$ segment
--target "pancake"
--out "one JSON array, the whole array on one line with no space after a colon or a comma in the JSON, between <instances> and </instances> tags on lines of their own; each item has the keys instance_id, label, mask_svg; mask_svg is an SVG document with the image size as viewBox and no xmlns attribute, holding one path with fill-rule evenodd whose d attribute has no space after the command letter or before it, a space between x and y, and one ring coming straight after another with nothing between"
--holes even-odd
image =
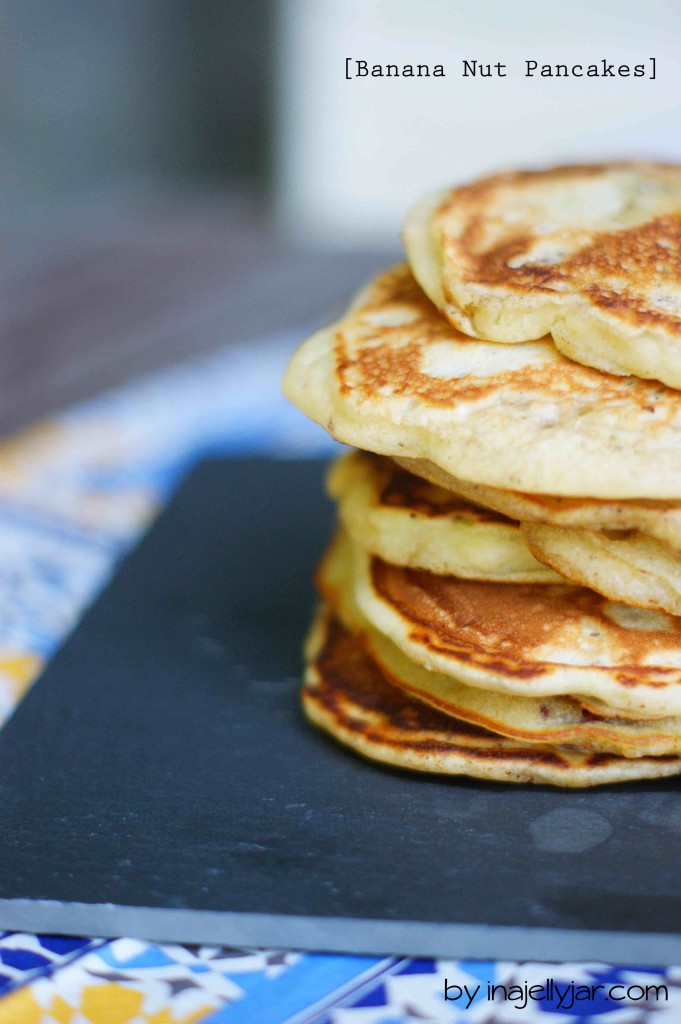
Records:
<instances>
[{"instance_id":1,"label":"pancake","mask_svg":"<svg viewBox=\"0 0 681 1024\"><path fill-rule=\"evenodd\" d=\"M446 714L505 736L525 742L571 745L583 750L614 752L627 757L681 754L681 717L670 717L653 721L630 721L614 718L609 708L588 712L576 698L557 696L536 698L500 693L469 686L450 676L430 671L404 655L393 642L373 627L359 609L354 597L352 553L350 543L340 535L322 561L318 574L318 586L324 600L337 619L358 638L387 680L415 698L425 701Z\"/></svg>"},{"instance_id":2,"label":"pancake","mask_svg":"<svg viewBox=\"0 0 681 1024\"><path fill-rule=\"evenodd\" d=\"M425 297L405 266L382 274L358 299L343 321L311 337L295 354L285 374L284 390L291 401L340 441L385 455L429 460L450 474L472 482L509 490L562 496L612 498L681 498L681 394L663 385L605 374L564 359L548 340L510 346L471 340L453 329Z\"/></svg>"},{"instance_id":3,"label":"pancake","mask_svg":"<svg viewBox=\"0 0 681 1024\"><path fill-rule=\"evenodd\" d=\"M453 476L427 460L396 456L394 461L410 472L476 504L496 511L508 517L525 522L583 529L631 531L636 530L652 537L675 550L681 551L681 503L640 499L636 500L613 501L585 498L567 498L505 490L469 482Z\"/></svg>"},{"instance_id":4,"label":"pancake","mask_svg":"<svg viewBox=\"0 0 681 1024\"><path fill-rule=\"evenodd\" d=\"M569 788L675 775L681 771L681 759L672 756L625 759L612 754L581 752L572 749L519 743L447 716L424 703L413 699L388 682L354 636L323 611L316 621L306 647L306 672L302 698L304 709L310 720L360 755L391 765L417 771L511 782L549 783Z\"/></svg>"},{"instance_id":5,"label":"pancake","mask_svg":"<svg viewBox=\"0 0 681 1024\"><path fill-rule=\"evenodd\" d=\"M519 525L527 544L520 541L518 524L499 514L471 504L444 489L397 467L395 460L356 451L340 458L333 466L327 482L329 493L338 503L339 517L356 544L389 563L465 578L503 582L568 582L588 587L615 601L681 616L681 554L637 531L594 531L524 523ZM527 548L535 557L529 562Z\"/></svg>"},{"instance_id":6,"label":"pancake","mask_svg":"<svg viewBox=\"0 0 681 1024\"><path fill-rule=\"evenodd\" d=\"M471 336L506 343L525 343L551 333L559 350L571 359L607 372L660 380L672 387L681 388L681 166L631 163L500 174L423 200L409 213L403 237L411 266L423 289L454 326Z\"/></svg>"},{"instance_id":7,"label":"pancake","mask_svg":"<svg viewBox=\"0 0 681 1024\"><path fill-rule=\"evenodd\" d=\"M681 615L681 554L651 538L636 532L611 532L580 530L533 524L520 524L530 549L537 558L573 583L591 588L614 601L642 608L663 611L677 616Z\"/></svg>"},{"instance_id":8,"label":"pancake","mask_svg":"<svg viewBox=\"0 0 681 1024\"><path fill-rule=\"evenodd\" d=\"M327 491L337 501L339 517L356 543L390 563L468 578L493 580L501 582L559 582L561 578L531 555L516 523L497 513L474 506L464 500L401 469L391 459L356 451L342 456L334 463L327 479Z\"/></svg>"},{"instance_id":9,"label":"pancake","mask_svg":"<svg viewBox=\"0 0 681 1024\"><path fill-rule=\"evenodd\" d=\"M610 601L588 589L566 585L517 584L512 587L494 583L464 580L391 565L354 548L355 596L360 609L373 626L391 639L406 655L432 671L442 672L472 686L525 696L566 695L595 697L609 706L652 717L681 715L681 619L667 614L634 608Z\"/></svg>"}]
</instances>

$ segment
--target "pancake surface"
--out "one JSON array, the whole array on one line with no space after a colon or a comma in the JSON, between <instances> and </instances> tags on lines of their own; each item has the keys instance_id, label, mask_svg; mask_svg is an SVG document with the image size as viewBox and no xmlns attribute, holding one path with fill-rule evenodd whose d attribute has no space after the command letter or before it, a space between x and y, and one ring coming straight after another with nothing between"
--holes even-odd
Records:
<instances>
[{"instance_id":1,"label":"pancake surface","mask_svg":"<svg viewBox=\"0 0 681 1024\"><path fill-rule=\"evenodd\" d=\"M652 537L674 550L681 551L681 505L678 501L630 500L606 500L594 498L568 498L506 490L469 482L453 476L428 460L396 456L395 461L410 472L474 503L497 511L506 516L519 521L590 530L635 530Z\"/></svg>"},{"instance_id":2,"label":"pancake surface","mask_svg":"<svg viewBox=\"0 0 681 1024\"><path fill-rule=\"evenodd\" d=\"M530 549L536 557L572 583L591 588L612 600L637 607L667 612L676 616L681 615L681 554L653 539L637 532L580 530L536 524L522 524L521 528Z\"/></svg>"},{"instance_id":3,"label":"pancake surface","mask_svg":"<svg viewBox=\"0 0 681 1024\"><path fill-rule=\"evenodd\" d=\"M327 489L338 504L339 517L356 543L390 563L473 579L485 579L503 582L559 582L561 578L531 555L516 523L497 513L474 506L462 499L401 469L390 459L358 451L343 456L334 463L327 479Z\"/></svg>"},{"instance_id":4,"label":"pancake surface","mask_svg":"<svg viewBox=\"0 0 681 1024\"><path fill-rule=\"evenodd\" d=\"M628 759L605 753L588 753L542 745L522 744L452 718L421 702L410 698L388 682L354 636L325 612L317 620L307 643L303 706L308 717L331 735L364 756L395 766L415 770L512 782L552 783L562 786L585 786L673 775L681 772L681 759L671 756Z\"/></svg>"},{"instance_id":5,"label":"pancake surface","mask_svg":"<svg viewBox=\"0 0 681 1024\"><path fill-rule=\"evenodd\" d=\"M614 601L681 616L681 553L637 530L597 531L524 522L519 524L499 514L471 504L453 493L397 467L396 461L357 450L338 459L328 475L327 486L330 496L337 501L340 520L357 545L388 563L463 578L504 582L574 583L594 590ZM461 488L477 496L486 489L461 483Z\"/></svg>"},{"instance_id":6,"label":"pancake surface","mask_svg":"<svg viewBox=\"0 0 681 1024\"><path fill-rule=\"evenodd\" d=\"M407 220L404 238L411 266L423 289L454 326L473 337L520 344L551 333L558 348L569 358L608 372L660 380L681 389L681 166L636 163L560 168L544 171L501 174L428 198L414 207Z\"/></svg>"},{"instance_id":7,"label":"pancake surface","mask_svg":"<svg viewBox=\"0 0 681 1024\"><path fill-rule=\"evenodd\" d=\"M525 696L564 695L590 695L614 708L633 711L651 717L681 714L681 619L663 613L639 609L613 602L585 588L559 585L518 584L512 587L492 583L464 580L393 566L354 548L355 597L362 612L375 628L386 635L409 657L433 671L440 671L470 685Z\"/></svg>"},{"instance_id":8,"label":"pancake surface","mask_svg":"<svg viewBox=\"0 0 681 1024\"><path fill-rule=\"evenodd\" d=\"M350 544L340 536L324 557L318 573L317 582L324 601L341 624L356 636L388 681L410 695L430 704L446 714L505 736L526 742L571 745L583 750L606 751L630 757L681 753L681 717L669 717L652 721L618 719L607 707L585 711L580 700L567 696L548 696L537 698L495 692L467 685L451 676L429 670L406 656L393 642L373 627L359 609L354 596L353 564Z\"/></svg>"},{"instance_id":9,"label":"pancake surface","mask_svg":"<svg viewBox=\"0 0 681 1024\"><path fill-rule=\"evenodd\" d=\"M563 358L549 340L511 346L471 340L455 331L425 298L407 268L399 267L380 276L358 299L342 322L313 336L293 355L284 380L285 393L299 408L339 440L380 454L429 460L448 473L469 481L514 491L567 496L610 498L681 498L681 394L659 384L603 374Z\"/></svg>"}]
</instances>

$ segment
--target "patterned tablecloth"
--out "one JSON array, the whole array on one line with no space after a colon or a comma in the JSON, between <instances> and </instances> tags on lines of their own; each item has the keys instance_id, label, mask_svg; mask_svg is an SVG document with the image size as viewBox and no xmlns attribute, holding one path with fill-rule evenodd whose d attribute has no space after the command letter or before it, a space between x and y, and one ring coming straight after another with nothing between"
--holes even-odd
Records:
<instances>
[{"instance_id":1,"label":"patterned tablecloth","mask_svg":"<svg viewBox=\"0 0 681 1024\"><path fill-rule=\"evenodd\" d=\"M66 412L0 446L0 716L4 720L160 506L182 473L200 456L213 453L311 454L331 449L329 439L284 402L279 386L283 365L296 339L283 336L258 345L236 348L154 375ZM107 941L6 933L0 937L0 1023L60 1022L108 1024L206 1021L236 1024L402 1024L407 1021L430 1022L608 1021L614 1024L681 1021L681 968L633 968L588 964L439 961L256 951L152 944L130 939Z\"/></svg>"}]
</instances>

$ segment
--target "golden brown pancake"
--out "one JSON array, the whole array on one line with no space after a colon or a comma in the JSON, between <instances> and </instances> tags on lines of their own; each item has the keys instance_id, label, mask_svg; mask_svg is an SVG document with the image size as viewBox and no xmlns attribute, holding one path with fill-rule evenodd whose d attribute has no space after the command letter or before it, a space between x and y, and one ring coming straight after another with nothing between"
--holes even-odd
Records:
<instances>
[{"instance_id":1,"label":"golden brown pancake","mask_svg":"<svg viewBox=\"0 0 681 1024\"><path fill-rule=\"evenodd\" d=\"M521 524L521 529L529 548L537 558L572 583L593 589L612 600L637 607L666 612L677 616L681 615L681 553L639 532L578 530L537 524Z\"/></svg>"},{"instance_id":2,"label":"golden brown pancake","mask_svg":"<svg viewBox=\"0 0 681 1024\"><path fill-rule=\"evenodd\" d=\"M357 544L391 563L474 579L484 579L502 582L560 582L560 577L530 554L517 523L493 511L482 509L398 467L393 460L356 450L340 457L333 465L327 479L327 491L338 504L339 517Z\"/></svg>"},{"instance_id":3,"label":"golden brown pancake","mask_svg":"<svg viewBox=\"0 0 681 1024\"><path fill-rule=\"evenodd\" d=\"M645 534L631 530L596 531L524 522L519 524L498 513L470 502L397 466L396 461L368 453L352 452L335 461L327 481L328 492L338 503L339 518L357 545L390 563L464 578L505 582L568 582L591 588L614 601L681 615L681 553Z\"/></svg>"},{"instance_id":4,"label":"golden brown pancake","mask_svg":"<svg viewBox=\"0 0 681 1024\"><path fill-rule=\"evenodd\" d=\"M681 387L681 166L630 163L499 174L427 199L414 208L407 219L404 238L412 269L427 294L454 326L472 336L501 342L523 343L551 333L559 349L569 358L608 372L658 379L673 387Z\"/></svg>"},{"instance_id":5,"label":"golden brown pancake","mask_svg":"<svg viewBox=\"0 0 681 1024\"><path fill-rule=\"evenodd\" d=\"M432 671L442 672L472 686L527 696L563 695L595 697L610 707L633 711L651 717L681 714L681 619L667 614L629 607L610 601L583 587L522 584L511 586L466 580L393 566L354 548L355 596L360 609L373 626L391 639L406 655Z\"/></svg>"},{"instance_id":6,"label":"golden brown pancake","mask_svg":"<svg viewBox=\"0 0 681 1024\"><path fill-rule=\"evenodd\" d=\"M348 544L339 539L332 546L322 560L317 576L318 587L325 602L342 625L356 636L389 681L410 695L427 703L456 718L520 741L556 745L570 745L583 750L606 751L630 757L681 753L681 717L668 717L652 721L630 721L614 716L610 708L585 709L580 700L567 696L524 697L517 694L506 694L467 685L450 675L431 671L409 658L391 641L371 625L358 607L354 596L352 559Z\"/></svg>"},{"instance_id":7,"label":"golden brown pancake","mask_svg":"<svg viewBox=\"0 0 681 1024\"><path fill-rule=\"evenodd\" d=\"M399 267L380 276L358 299L342 322L311 337L295 354L286 372L284 387L289 398L340 441L381 454L429 460L449 474L480 484L513 491L576 497L681 499L681 394L660 384L605 374L564 359L548 340L510 346L472 340L454 330L426 299L406 267Z\"/></svg>"},{"instance_id":8,"label":"golden brown pancake","mask_svg":"<svg viewBox=\"0 0 681 1024\"><path fill-rule=\"evenodd\" d=\"M538 560L572 583L592 588L612 600L681 615L681 508L677 502L631 501L607 501L596 499L562 498L515 492L474 484L452 477L428 461L397 457L395 461L409 471L472 502L521 520L521 530L531 551Z\"/></svg>"},{"instance_id":9,"label":"golden brown pancake","mask_svg":"<svg viewBox=\"0 0 681 1024\"><path fill-rule=\"evenodd\" d=\"M408 471L473 503L496 511L515 520L561 527L591 530L636 531L654 538L676 551L681 551L681 502L640 499L630 500L609 500L576 497L568 498L506 490L469 482L453 476L427 460L396 456L395 461Z\"/></svg>"},{"instance_id":10,"label":"golden brown pancake","mask_svg":"<svg viewBox=\"0 0 681 1024\"><path fill-rule=\"evenodd\" d=\"M567 748L522 744L452 718L419 701L414 700L389 683L356 639L326 612L315 623L306 648L307 665L302 704L310 720L361 755L401 768L451 775L464 775L498 781L547 783L571 788L678 774L681 770L681 759L671 756L628 759L605 753L586 753Z\"/></svg>"}]
</instances>

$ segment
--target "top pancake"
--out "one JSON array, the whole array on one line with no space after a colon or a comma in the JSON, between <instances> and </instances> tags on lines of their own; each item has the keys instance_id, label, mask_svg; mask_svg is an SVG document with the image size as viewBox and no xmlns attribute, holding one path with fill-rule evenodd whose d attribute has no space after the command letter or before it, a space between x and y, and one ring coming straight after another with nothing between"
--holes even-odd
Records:
<instances>
[{"instance_id":1,"label":"top pancake","mask_svg":"<svg viewBox=\"0 0 681 1024\"><path fill-rule=\"evenodd\" d=\"M681 166L636 163L578 167L563 167L545 171L500 174L423 200L410 212L403 236L414 275L431 299L457 328L472 336L503 342L526 342L551 333L558 348L571 359L606 371L660 380L681 389Z\"/></svg>"},{"instance_id":2,"label":"top pancake","mask_svg":"<svg viewBox=\"0 0 681 1024\"><path fill-rule=\"evenodd\" d=\"M681 394L660 384L601 373L563 358L549 339L511 346L470 339L452 328L425 297L407 267L398 267L379 276L359 297L341 322L314 335L295 353L284 378L285 393L298 407L340 441L381 454L427 460L458 478L512 491L565 496L608 498L681 498Z\"/></svg>"}]
</instances>

